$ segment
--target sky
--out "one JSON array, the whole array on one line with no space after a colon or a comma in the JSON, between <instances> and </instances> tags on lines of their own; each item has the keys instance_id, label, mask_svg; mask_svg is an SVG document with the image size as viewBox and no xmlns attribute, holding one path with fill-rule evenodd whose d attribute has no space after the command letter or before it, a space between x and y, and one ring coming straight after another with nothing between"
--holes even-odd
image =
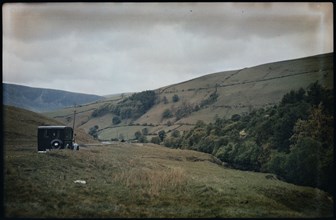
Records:
<instances>
[{"instance_id":1,"label":"sky","mask_svg":"<svg viewBox=\"0 0 336 220\"><path fill-rule=\"evenodd\" d=\"M333 3L191 3L9 3L3 4L3 82L42 88L57 89L88 94L105 95L129 92L136 92L155 89L212 73L245 68L267 63L333 52Z\"/></svg>"}]
</instances>

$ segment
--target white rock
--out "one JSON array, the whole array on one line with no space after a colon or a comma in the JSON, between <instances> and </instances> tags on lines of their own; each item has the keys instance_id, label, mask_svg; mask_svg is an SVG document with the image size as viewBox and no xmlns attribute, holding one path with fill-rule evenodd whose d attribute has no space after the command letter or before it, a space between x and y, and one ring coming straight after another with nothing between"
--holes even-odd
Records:
<instances>
[{"instance_id":1,"label":"white rock","mask_svg":"<svg viewBox=\"0 0 336 220\"><path fill-rule=\"evenodd\" d=\"M75 180L74 183L86 184L86 181L84 180Z\"/></svg>"}]
</instances>

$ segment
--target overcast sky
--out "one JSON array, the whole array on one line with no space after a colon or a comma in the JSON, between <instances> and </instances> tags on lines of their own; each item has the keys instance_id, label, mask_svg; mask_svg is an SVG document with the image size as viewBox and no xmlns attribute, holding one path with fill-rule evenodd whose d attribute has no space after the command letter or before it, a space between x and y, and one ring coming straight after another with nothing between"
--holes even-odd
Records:
<instances>
[{"instance_id":1,"label":"overcast sky","mask_svg":"<svg viewBox=\"0 0 336 220\"><path fill-rule=\"evenodd\" d=\"M329 3L185 3L38 3L8 3L3 5L3 82L46 88L101 95L149 90L180 82L211 73L248 67L271 62L333 52L333 5Z\"/></svg>"}]
</instances>

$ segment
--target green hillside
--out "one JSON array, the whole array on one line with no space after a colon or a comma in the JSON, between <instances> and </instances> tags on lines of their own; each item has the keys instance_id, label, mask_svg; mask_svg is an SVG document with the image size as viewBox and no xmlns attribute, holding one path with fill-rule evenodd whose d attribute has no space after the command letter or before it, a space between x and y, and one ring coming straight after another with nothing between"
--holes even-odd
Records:
<instances>
[{"instance_id":1,"label":"green hillside","mask_svg":"<svg viewBox=\"0 0 336 220\"><path fill-rule=\"evenodd\" d=\"M3 108L3 117L4 121L3 128L3 132L4 142L6 146L14 146L25 145L34 146L37 150L37 127L45 125L63 125L63 123L57 120L46 117L38 113L23 109L4 105ZM76 136L76 141L80 143L86 143L95 142L92 137L85 133L85 131L81 129L75 130Z\"/></svg>"},{"instance_id":2,"label":"green hillside","mask_svg":"<svg viewBox=\"0 0 336 220\"><path fill-rule=\"evenodd\" d=\"M98 137L102 139L109 139L119 138L116 134L131 137L130 133L134 131L133 125L142 126L139 130L147 127L150 134L155 134L161 130L172 131L176 129L181 132L192 129L197 121L213 122L216 117L224 117L229 119L232 115L252 112L256 109L269 107L278 104L283 96L291 90L295 90L301 88L306 89L312 83L317 81L326 88L333 88L333 53L266 64L238 70L215 73L155 90L156 95L154 104L143 113L138 112L125 118L128 109L131 112L139 107L139 101L130 102L131 93L126 96L112 96L112 99L83 106L77 106L76 127L83 128L87 133L93 126L98 126ZM55 118L69 125L73 123L73 109L65 109L58 111L46 113L47 116ZM121 120L120 124L113 124L113 117L119 117ZM116 111L117 107L124 112ZM131 126L128 130L124 127Z\"/></svg>"},{"instance_id":3,"label":"green hillside","mask_svg":"<svg viewBox=\"0 0 336 220\"><path fill-rule=\"evenodd\" d=\"M280 181L275 175L264 173L259 173L230 169L220 165L216 159L207 154L188 150L171 149L151 144L135 144L119 143L112 145L84 147L79 151L62 150L49 152L45 154L38 154L34 148L27 146L23 146L19 148L7 148L5 153L4 199L5 217L43 218L48 217L58 218L145 217L220 217L224 218L237 217L252 217L256 218L267 217L333 217L333 199L327 194L317 189L308 187L302 187ZM85 180L86 184L75 183L76 180Z\"/></svg>"}]
</instances>

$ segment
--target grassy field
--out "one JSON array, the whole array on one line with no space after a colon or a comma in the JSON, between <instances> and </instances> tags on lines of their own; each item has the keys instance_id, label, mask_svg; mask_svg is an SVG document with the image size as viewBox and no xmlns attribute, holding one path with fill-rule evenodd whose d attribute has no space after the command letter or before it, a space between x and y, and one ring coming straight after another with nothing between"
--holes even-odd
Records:
<instances>
[{"instance_id":1,"label":"grassy field","mask_svg":"<svg viewBox=\"0 0 336 220\"><path fill-rule=\"evenodd\" d=\"M133 144L120 143L108 145L102 145L83 147L78 151L65 150L51 151L45 154L37 153L35 144L19 145L6 145L4 153L4 201L6 217L58 217L62 218L83 217L164 217L331 217L333 213L333 200L329 195L317 189L298 186L280 181L275 176L268 174L241 171L227 168L218 164L217 160L209 155L194 151L170 149L152 144ZM73 183L77 180L85 180L87 184Z\"/></svg>"},{"instance_id":2,"label":"grassy field","mask_svg":"<svg viewBox=\"0 0 336 220\"><path fill-rule=\"evenodd\" d=\"M147 128L150 135L146 135L149 141L151 136L157 136L158 132L162 130L165 131L168 136L170 135L173 130L185 131L190 129L194 127L194 125L180 125L176 124L174 125L169 126L163 125L154 126L132 125L133 126L124 125L106 128L98 132L98 136L99 140L110 140L114 138L119 138L120 140L121 134L125 140L134 139L135 137L135 132L140 131L140 133L143 129Z\"/></svg>"}]
</instances>

